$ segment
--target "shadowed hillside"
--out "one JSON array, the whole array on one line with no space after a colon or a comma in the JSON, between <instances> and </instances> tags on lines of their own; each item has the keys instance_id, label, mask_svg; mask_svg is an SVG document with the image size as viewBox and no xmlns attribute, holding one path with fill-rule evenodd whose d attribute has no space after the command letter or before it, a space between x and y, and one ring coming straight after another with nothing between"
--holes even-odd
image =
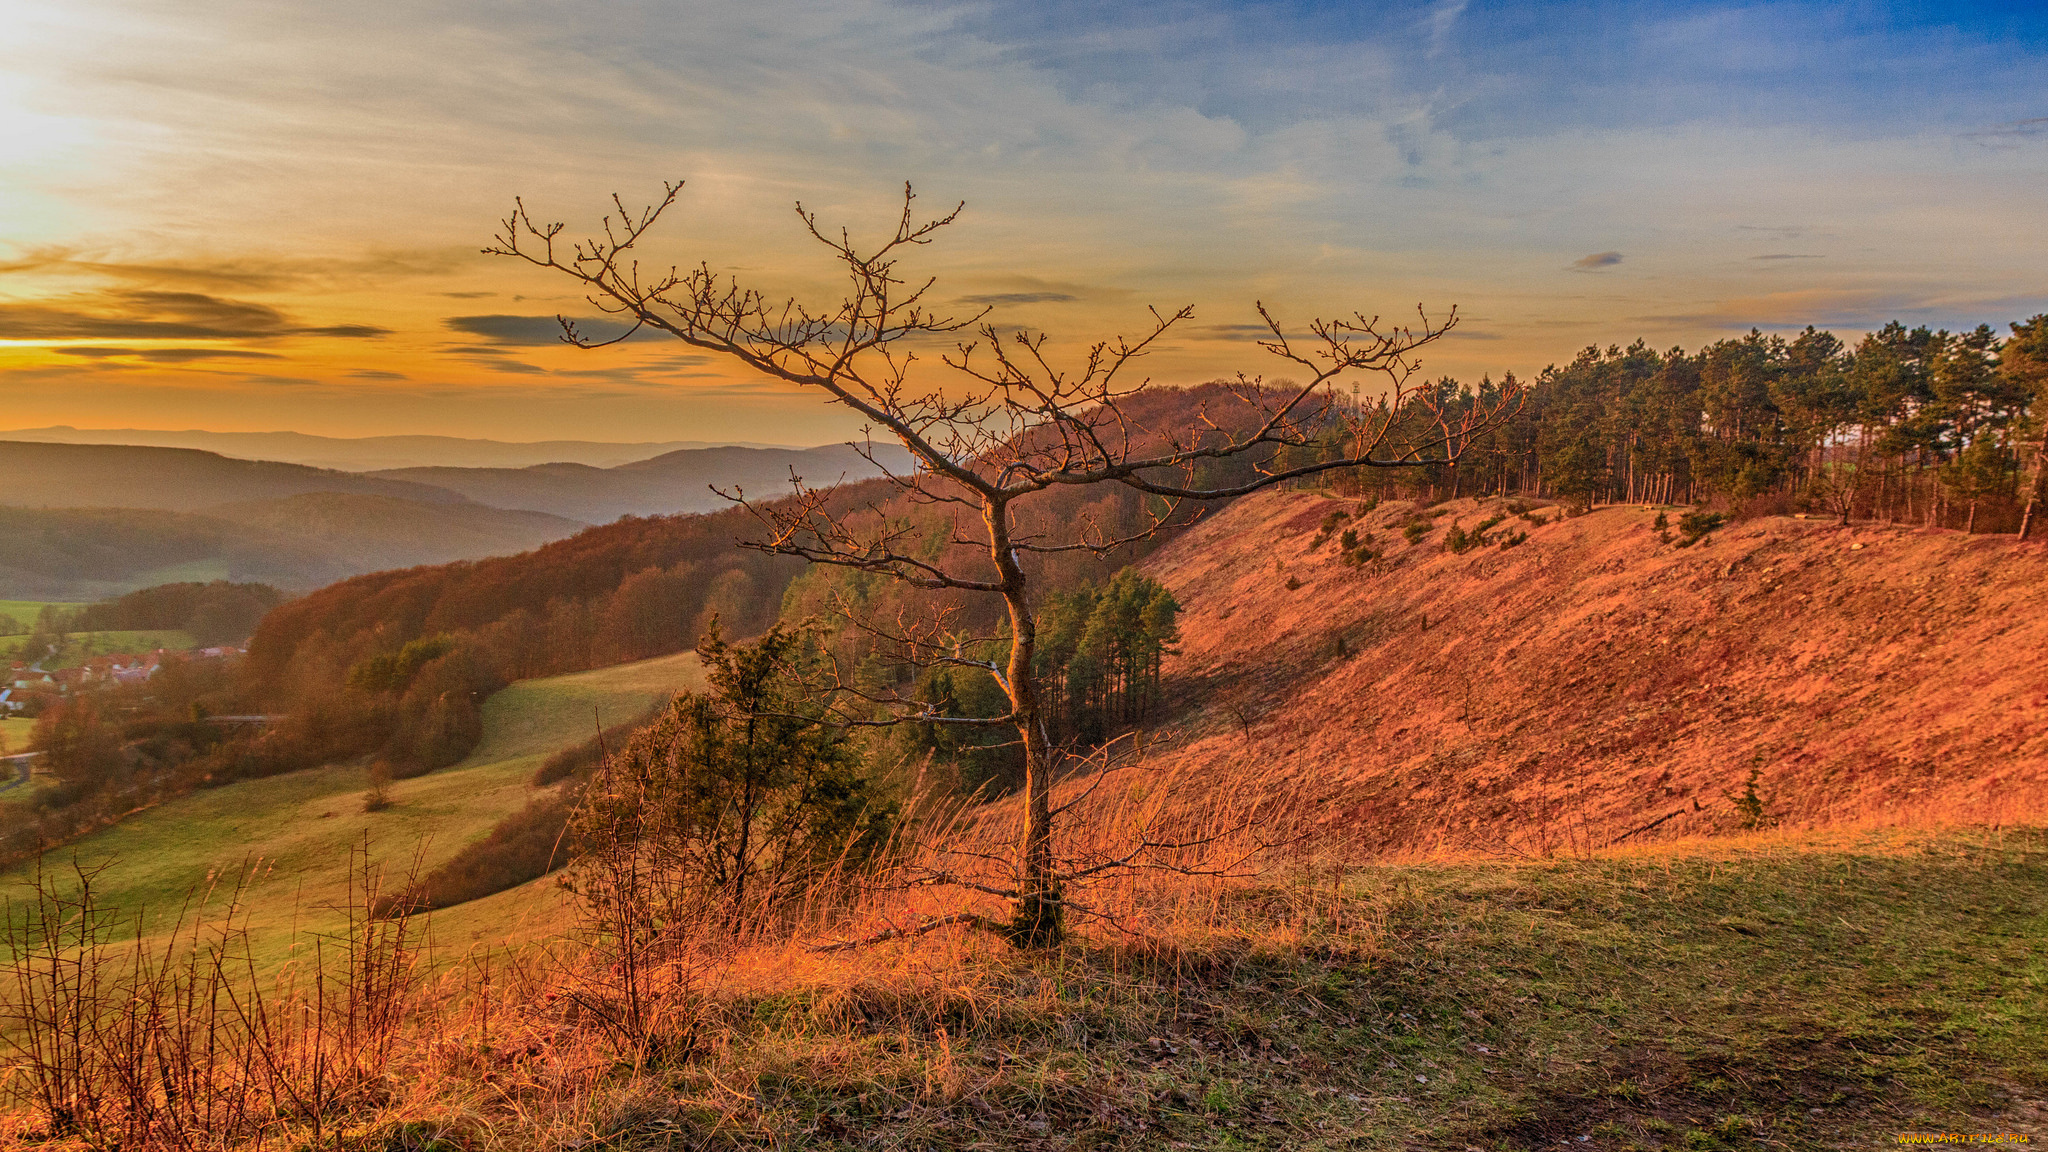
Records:
<instances>
[{"instance_id":1,"label":"shadowed hillside","mask_svg":"<svg viewBox=\"0 0 2048 1152\"><path fill-rule=\"evenodd\" d=\"M239 460L191 449L106 445L81 445L0 441L0 503L21 507L81 508L86 507L135 508L191 511L226 502L277 498L312 492L338 492L375 495L433 503L460 503L463 497L428 485L267 461Z\"/></svg>"},{"instance_id":2,"label":"shadowed hillside","mask_svg":"<svg viewBox=\"0 0 2048 1152\"><path fill-rule=\"evenodd\" d=\"M351 574L348 560L309 540L204 516L157 510L111 508L35 509L0 507L0 583L15 597L88 601L165 583L220 580L251 581L295 589L307 589Z\"/></svg>"},{"instance_id":3,"label":"shadowed hillside","mask_svg":"<svg viewBox=\"0 0 2048 1152\"><path fill-rule=\"evenodd\" d=\"M586 525L546 513L463 504L430 504L378 495L320 492L269 500L224 504L208 509L206 514L247 526L282 533L314 542L349 560L349 573L519 553L574 534Z\"/></svg>"},{"instance_id":4,"label":"shadowed hillside","mask_svg":"<svg viewBox=\"0 0 2048 1152\"><path fill-rule=\"evenodd\" d=\"M1655 511L1623 505L1560 521L1558 508L1535 509L1540 525L1510 514L1490 529L1489 543L1459 555L1442 547L1453 527L1468 533L1502 512L1506 502L1461 500L1425 510L1397 501L1322 533L1327 516L1360 502L1285 491L1242 501L1164 547L1144 563L1186 605L1181 652L1166 668L1202 710L1179 723L1180 756L1194 771L1254 780L1315 810L1319 825L1378 849L1442 847L1531 851L1723 831L1749 824L1821 825L1935 818L1987 822L2039 814L2048 791L2048 616L2038 610L2048 548L1958 532L1770 517L1724 527L1687 549L1659 541ZM1355 565L1343 559L1345 529L1384 558ZM1503 550L1499 540L1524 531L1527 542Z\"/></svg>"},{"instance_id":5,"label":"shadowed hillside","mask_svg":"<svg viewBox=\"0 0 2048 1152\"><path fill-rule=\"evenodd\" d=\"M574 533L581 525L542 513L503 510L469 503L428 503L360 493L317 492L213 507L200 514L131 508L0 508L0 583L15 596L53 599L96 599L168 582L226 580L262 582L301 592L364 572L522 552Z\"/></svg>"}]
</instances>

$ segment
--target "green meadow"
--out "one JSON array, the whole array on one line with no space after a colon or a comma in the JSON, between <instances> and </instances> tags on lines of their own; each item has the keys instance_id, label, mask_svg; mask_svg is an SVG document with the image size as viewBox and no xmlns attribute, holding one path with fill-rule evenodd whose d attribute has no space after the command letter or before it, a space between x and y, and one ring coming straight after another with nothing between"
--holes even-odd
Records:
<instances>
[{"instance_id":1,"label":"green meadow","mask_svg":"<svg viewBox=\"0 0 2048 1152\"><path fill-rule=\"evenodd\" d=\"M0 634L24 634L32 630L43 608L53 607L61 611L68 611L86 606L81 603L26 600L0 600Z\"/></svg>"},{"instance_id":2,"label":"green meadow","mask_svg":"<svg viewBox=\"0 0 2048 1152\"><path fill-rule=\"evenodd\" d=\"M516 683L492 696L483 707L485 737L473 755L450 768L388 785L389 808L364 812L369 773L363 763L340 764L210 789L166 802L46 855L42 867L67 882L72 865L92 871L99 902L149 934L161 933L190 905L217 917L240 882L247 923L257 957L281 962L297 942L344 926L352 876L345 862L367 858L386 890L401 888L411 867L428 871L537 795L529 780L546 756L589 738L595 723L616 724L701 681L696 655L686 653L598 670ZM529 928L542 929L553 891L545 880L435 915L441 939L499 941L527 934L521 918L534 916ZM19 867L0 874L0 895L18 901L30 893L31 869Z\"/></svg>"}]
</instances>

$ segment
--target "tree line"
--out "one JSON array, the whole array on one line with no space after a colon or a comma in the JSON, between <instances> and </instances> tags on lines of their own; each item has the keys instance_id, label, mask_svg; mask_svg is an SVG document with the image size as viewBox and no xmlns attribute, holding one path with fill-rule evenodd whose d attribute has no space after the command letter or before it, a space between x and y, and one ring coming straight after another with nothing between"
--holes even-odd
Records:
<instances>
[{"instance_id":1,"label":"tree line","mask_svg":"<svg viewBox=\"0 0 2048 1152\"><path fill-rule=\"evenodd\" d=\"M1976 531L2017 532L2029 505L2040 501L2042 436L2048 424L2048 315L2012 323L2003 338L1988 324L1961 333L1889 323L1852 344L1812 326L1791 337L1754 331L1691 351L1654 351L1646 342L1586 348L1566 366L1547 368L1523 388L1526 398L1515 418L1476 437L1455 467L1435 463L1414 477L1365 472L1336 480L1352 489L1413 488L1432 496L1521 493L1587 504L1625 502L1712 504L1735 511L1768 512L1803 506L1837 515ZM1520 386L1511 376L1470 385L1445 376L1435 386L1445 405L1481 405L1504 386ZM1343 448L1344 429L1332 424L1319 451L1334 453Z\"/></svg>"}]
</instances>

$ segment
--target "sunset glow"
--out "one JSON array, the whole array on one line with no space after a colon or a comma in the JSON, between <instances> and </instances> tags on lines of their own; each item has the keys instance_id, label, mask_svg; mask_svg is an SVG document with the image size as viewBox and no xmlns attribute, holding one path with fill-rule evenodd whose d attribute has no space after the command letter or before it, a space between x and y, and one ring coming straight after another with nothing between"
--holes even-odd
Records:
<instances>
[{"instance_id":1,"label":"sunset glow","mask_svg":"<svg viewBox=\"0 0 2048 1152\"><path fill-rule=\"evenodd\" d=\"M1187 383L1266 367L1246 338L1259 299L1292 323L1339 312L1461 314L1426 369L1466 378L1533 373L1591 343L1697 344L1734 333L1821 325L1848 337L1891 319L1955 327L2020 319L2048 308L2048 62L2041 23L2019 7L1434 3L1369 5L1179 3L1131 6L840 1L824 5L145 2L55 0L5 5L13 46L0 70L0 366L11 428L47 425L641 440L661 437L821 443L853 427L823 404L657 340L586 353L554 342L554 315L594 315L561 284L480 252L516 194L541 216L591 228L613 192L641 202L672 178L690 182L657 255L732 270L781 292L830 293L830 268L800 235L793 202L858 231L884 225L906 179L930 204L968 202L960 224L922 260L955 308L1049 331L1067 347L1144 325L1146 306L1195 305L1195 321L1149 363L1156 379Z\"/></svg>"}]
</instances>

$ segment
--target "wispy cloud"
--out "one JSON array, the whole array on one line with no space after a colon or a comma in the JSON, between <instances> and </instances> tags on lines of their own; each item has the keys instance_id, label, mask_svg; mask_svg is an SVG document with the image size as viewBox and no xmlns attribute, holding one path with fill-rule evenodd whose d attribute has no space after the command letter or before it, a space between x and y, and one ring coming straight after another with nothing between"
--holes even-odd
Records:
<instances>
[{"instance_id":1,"label":"wispy cloud","mask_svg":"<svg viewBox=\"0 0 2048 1152\"><path fill-rule=\"evenodd\" d=\"M1623 262L1623 254L1618 251L1605 251L1584 256L1572 261L1569 267L1581 271L1594 271L1615 266Z\"/></svg>"},{"instance_id":2,"label":"wispy cloud","mask_svg":"<svg viewBox=\"0 0 2048 1152\"><path fill-rule=\"evenodd\" d=\"M511 346L538 346L563 344L565 334L559 319L554 316L492 314L450 317L442 321L446 328L466 334L485 338L497 344ZM625 334L629 329L627 325L609 319L585 317L567 317L582 337L597 341L611 340ZM642 328L631 340L671 340L665 333Z\"/></svg>"},{"instance_id":3,"label":"wispy cloud","mask_svg":"<svg viewBox=\"0 0 2048 1152\"><path fill-rule=\"evenodd\" d=\"M176 291L240 292L245 291L331 290L344 286L382 283L393 278L443 275L461 263L448 252L389 252L319 259L250 255L180 260L138 259L66 245L32 246L10 260L0 261L0 276L106 280Z\"/></svg>"},{"instance_id":4,"label":"wispy cloud","mask_svg":"<svg viewBox=\"0 0 2048 1152\"><path fill-rule=\"evenodd\" d=\"M1429 53L1431 57L1441 56L1448 44L1451 33L1459 18L1468 6L1469 0L1439 0L1429 11L1425 22L1428 33Z\"/></svg>"},{"instance_id":5,"label":"wispy cloud","mask_svg":"<svg viewBox=\"0 0 2048 1152\"><path fill-rule=\"evenodd\" d=\"M2048 117L2035 117L1997 125L1960 134L1960 138L1982 145L1997 147L2011 147L2037 141L2048 141Z\"/></svg>"},{"instance_id":6,"label":"wispy cloud","mask_svg":"<svg viewBox=\"0 0 2048 1152\"><path fill-rule=\"evenodd\" d=\"M1934 315L1943 309L1938 299L1885 289L1812 288L1729 298L1683 312L1629 317L1630 322L1669 326L1701 326L1724 330L1800 328L1810 324L1825 327L1874 327L1892 319L1909 319Z\"/></svg>"},{"instance_id":7,"label":"wispy cloud","mask_svg":"<svg viewBox=\"0 0 2048 1152\"><path fill-rule=\"evenodd\" d=\"M892 194L908 176L936 203L970 202L960 228L905 263L960 307L1041 307L1060 348L1144 324L1149 303L1242 319L1257 298L1289 321L1350 308L1405 313L1413 300L1485 310L1492 340L1463 328L1430 368L1470 376L1557 359L1588 339L1632 339L1633 313L1660 318L1662 338L1691 340L1738 321L1701 300L1764 301L1793 274L1829 292L1878 288L1904 302L2040 298L2038 275L2011 254L2048 246L2048 193L2029 159L2044 127L2027 102L2048 86L2048 50L2025 18L1931 6L1717 5L1601 0L1567 20L1544 4L1401 0L1365 5L1091 4L1081 0L763 0L737 5L646 0L488 6L476 0L163 4L45 0L65 17L10 28L12 89L0 89L0 124L33 112L68 133L34 165L5 167L13 140L0 142L0 338L98 341L150 351L148 341L325 341L306 361L366 403L303 418L352 420L527 421L529 435L576 434L774 439L799 400L743 408L710 385L668 408L610 400L599 418L565 398L607 378L581 375L545 392L558 333L551 315L446 313L496 304L593 314L565 285L475 253L514 194L581 235L605 208L604 197L688 176L685 200L642 258L742 271L774 294L829 295L831 269L787 217L795 199L857 232L893 224ZM1161 380L1198 380L1252 366L1223 340L1264 331L1211 325L1163 347L1146 366ZM570 368L618 380L675 378L637 342ZM176 359L55 354L75 370L130 382ZM401 408L387 382L428 356L441 408ZM208 403L185 372L164 372L148 404ZM1867 306L1813 298L1819 316L1860 315ZM1628 274L1601 248L1628 241ZM188 361L224 371L238 358Z\"/></svg>"},{"instance_id":8,"label":"wispy cloud","mask_svg":"<svg viewBox=\"0 0 2048 1152\"><path fill-rule=\"evenodd\" d=\"M86 359L131 359L154 363L174 364L213 359L285 359L278 354L242 349L206 348L178 348L140 349L99 345L64 347L55 349L59 354Z\"/></svg>"},{"instance_id":9,"label":"wispy cloud","mask_svg":"<svg viewBox=\"0 0 2048 1152\"><path fill-rule=\"evenodd\" d=\"M128 290L28 303L0 303L0 338L27 340L109 339L207 340L263 339L293 336L320 336L355 339L385 336L390 330L372 325L306 325L297 323L272 306L192 292Z\"/></svg>"},{"instance_id":10,"label":"wispy cloud","mask_svg":"<svg viewBox=\"0 0 2048 1152\"><path fill-rule=\"evenodd\" d=\"M1077 301L1079 297L1065 292L1015 292L972 295L960 297L961 302L972 305L997 306L1066 302Z\"/></svg>"}]
</instances>

